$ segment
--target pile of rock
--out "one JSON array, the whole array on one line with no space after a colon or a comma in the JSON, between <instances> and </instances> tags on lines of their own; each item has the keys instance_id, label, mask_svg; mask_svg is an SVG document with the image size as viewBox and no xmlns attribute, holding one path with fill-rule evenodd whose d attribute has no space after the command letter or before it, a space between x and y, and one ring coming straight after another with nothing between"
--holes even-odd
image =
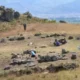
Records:
<instances>
[{"instance_id":1,"label":"pile of rock","mask_svg":"<svg viewBox=\"0 0 80 80\"><path fill-rule=\"evenodd\" d=\"M9 41L13 41L18 40L16 41L24 40L26 38L23 36L19 36L15 37L9 37L8 39Z\"/></svg>"},{"instance_id":2,"label":"pile of rock","mask_svg":"<svg viewBox=\"0 0 80 80\"><path fill-rule=\"evenodd\" d=\"M59 56L54 56L56 55L50 56L49 55L43 56L39 56L41 55L38 56L39 58L38 62L40 63L44 62L48 62L60 60L63 60L63 57Z\"/></svg>"},{"instance_id":3,"label":"pile of rock","mask_svg":"<svg viewBox=\"0 0 80 80\"><path fill-rule=\"evenodd\" d=\"M67 70L74 69L79 67L80 66L75 63L66 63L68 64L63 64L56 66L52 65L52 64L46 68L50 73L55 72L62 71L63 70Z\"/></svg>"},{"instance_id":4,"label":"pile of rock","mask_svg":"<svg viewBox=\"0 0 80 80\"><path fill-rule=\"evenodd\" d=\"M25 69L21 70L23 69L21 69L17 71L17 70L15 71L11 70L8 74L8 75L12 75L10 74L18 76L25 75L25 74L29 75L33 73L41 73L46 71L50 73L53 73L58 72L64 70L71 70L75 69L79 67L80 66L75 63L67 63L65 64L61 64L57 66L55 66L52 64L45 68L42 68L38 66L36 67L31 68L29 67ZM10 67L8 67L3 70L8 70L6 69Z\"/></svg>"}]
</instances>

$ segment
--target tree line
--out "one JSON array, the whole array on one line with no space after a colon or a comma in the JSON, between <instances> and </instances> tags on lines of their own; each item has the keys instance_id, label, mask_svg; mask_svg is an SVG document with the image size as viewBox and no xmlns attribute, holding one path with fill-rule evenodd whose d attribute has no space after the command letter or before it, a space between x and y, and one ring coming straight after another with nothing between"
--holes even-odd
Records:
<instances>
[{"instance_id":1,"label":"tree line","mask_svg":"<svg viewBox=\"0 0 80 80\"><path fill-rule=\"evenodd\" d=\"M19 12L14 10L11 8L7 8L4 6L0 6L0 21L5 21L9 22L13 20L14 19L18 19L20 17L20 13ZM27 15L27 18L30 19L32 18L32 14L29 12L25 12L24 15Z\"/></svg>"}]
</instances>

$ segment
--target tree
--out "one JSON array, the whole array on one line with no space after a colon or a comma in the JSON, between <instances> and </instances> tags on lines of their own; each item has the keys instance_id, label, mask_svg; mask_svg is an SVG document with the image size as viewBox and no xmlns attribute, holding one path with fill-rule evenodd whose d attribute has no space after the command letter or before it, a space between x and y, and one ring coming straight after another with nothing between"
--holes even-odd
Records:
<instances>
[{"instance_id":1,"label":"tree","mask_svg":"<svg viewBox=\"0 0 80 80\"><path fill-rule=\"evenodd\" d=\"M16 11L15 13L14 11L14 18L17 19L20 17L20 13Z\"/></svg>"},{"instance_id":2,"label":"tree","mask_svg":"<svg viewBox=\"0 0 80 80\"><path fill-rule=\"evenodd\" d=\"M4 11L5 10L5 6L0 6L0 11Z\"/></svg>"},{"instance_id":3,"label":"tree","mask_svg":"<svg viewBox=\"0 0 80 80\"><path fill-rule=\"evenodd\" d=\"M1 16L5 9L5 6L0 6L0 19L1 17Z\"/></svg>"},{"instance_id":4,"label":"tree","mask_svg":"<svg viewBox=\"0 0 80 80\"><path fill-rule=\"evenodd\" d=\"M33 18L32 17L32 14L30 12L26 12L26 13L23 14L28 16L26 17L29 19Z\"/></svg>"},{"instance_id":5,"label":"tree","mask_svg":"<svg viewBox=\"0 0 80 80\"><path fill-rule=\"evenodd\" d=\"M14 19L14 10L10 8L8 8L4 10L1 15L1 19L4 21L10 21Z\"/></svg>"}]
</instances>

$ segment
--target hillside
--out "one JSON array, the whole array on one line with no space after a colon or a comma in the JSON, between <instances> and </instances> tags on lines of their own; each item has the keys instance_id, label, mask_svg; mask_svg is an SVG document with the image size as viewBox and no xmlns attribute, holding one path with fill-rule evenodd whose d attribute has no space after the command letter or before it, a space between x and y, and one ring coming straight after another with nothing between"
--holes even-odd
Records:
<instances>
[{"instance_id":1,"label":"hillside","mask_svg":"<svg viewBox=\"0 0 80 80\"><path fill-rule=\"evenodd\" d=\"M61 23L42 23L38 22L36 23L31 23L27 25L27 28L26 33L32 34L33 33L40 33L38 32L45 33L63 33L74 34L72 33L76 34L79 34L80 30L80 25L79 24L75 24ZM14 35L20 33L25 33L23 27L23 25L19 23L18 23L14 26L12 27L14 28L10 27L11 29L12 30L8 30L4 32L2 32L4 31L0 32L0 36L5 36Z\"/></svg>"}]
</instances>

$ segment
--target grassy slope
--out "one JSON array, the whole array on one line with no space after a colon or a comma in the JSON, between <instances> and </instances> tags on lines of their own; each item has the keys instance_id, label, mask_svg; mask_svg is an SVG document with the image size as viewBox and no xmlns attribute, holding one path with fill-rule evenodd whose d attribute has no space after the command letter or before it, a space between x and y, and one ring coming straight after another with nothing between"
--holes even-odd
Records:
<instances>
[{"instance_id":1,"label":"grassy slope","mask_svg":"<svg viewBox=\"0 0 80 80\"><path fill-rule=\"evenodd\" d=\"M34 17L30 19L27 19L27 15L21 15L19 19L15 20L15 18L13 21L9 22L0 22L0 32L7 31L15 28L16 27L18 26L16 25L22 25L23 23L27 23L27 24L39 22L44 23L51 23L55 22L55 20L51 21L49 21L47 20Z\"/></svg>"},{"instance_id":2,"label":"grassy slope","mask_svg":"<svg viewBox=\"0 0 80 80\"><path fill-rule=\"evenodd\" d=\"M32 33L40 32L48 33L51 34L49 33L59 32L57 33L62 32L71 33L71 34L75 33L79 34L80 30L80 26L79 28L80 25L67 24L63 24L49 23L45 23L41 20L34 20L34 18L27 23L32 23L27 25L29 25L29 27L26 33L25 31L24 34L24 35L28 33L27 32L31 32L30 33L34 32ZM80 68L77 69L72 71L63 71L53 74L55 73L51 74L39 74L25 75L20 77L10 76L6 78L0 78L0 80L80 80ZM13 44L11 43L3 45L0 46L0 54L3 54L1 55L0 56L1 58L0 59L2 59L2 56L8 56L12 53L10 52L17 52L21 51L20 52L29 48L27 45L28 41L25 41L24 43L23 41L21 45L20 42L17 42ZM0 23L0 28L2 32L7 30L11 30L11 34L10 32L5 33L6 34L8 33L8 36L9 34L12 35L12 33L19 33L17 32L16 28L17 27L22 27L18 25L20 25L25 22L26 24L27 22L27 18L26 20L25 16L21 16L23 17L20 17L20 19L15 21L15 20L9 23L8 22ZM79 44L80 43L76 41L73 41L68 44L64 46L58 47L60 48L48 47L44 49L37 48L37 50L42 52L46 51L47 54L47 52L52 50L53 51L55 50L56 52L61 50L61 49L65 47L67 49L72 51L74 51L72 50L77 51L77 47ZM44 43L45 45L47 43L51 40L47 41L49 40L45 40L45 44L44 42L43 39L40 43L39 41L40 44L38 44L39 46L43 44ZM39 40L34 41L36 40L34 39L30 41L33 41L38 42ZM11 29L15 29L16 31L12 31ZM22 34L23 31L21 30L20 29L19 32L21 31ZM4 29L3 29L4 27L3 26L7 27ZM38 23L35 22L37 21ZM31 46L30 48L32 48ZM74 43L75 42L75 45Z\"/></svg>"}]
</instances>

